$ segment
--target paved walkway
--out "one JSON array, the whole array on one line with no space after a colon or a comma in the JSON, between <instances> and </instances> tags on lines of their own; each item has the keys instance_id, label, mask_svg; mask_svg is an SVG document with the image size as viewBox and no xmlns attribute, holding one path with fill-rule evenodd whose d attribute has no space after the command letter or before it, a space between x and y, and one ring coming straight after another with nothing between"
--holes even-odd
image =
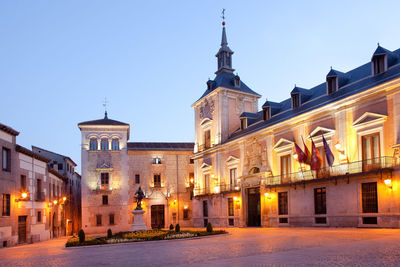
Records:
<instances>
[{"instance_id":1,"label":"paved walkway","mask_svg":"<svg viewBox=\"0 0 400 267\"><path fill-rule=\"evenodd\" d=\"M0 266L111 266L163 266L167 265L180 266L234 266L295 266L318 265L353 266L400 266L400 229L342 229L310 228L236 228L228 230L231 234L188 240L172 240L73 248L64 248L66 238L52 240L29 245L0 249Z\"/></svg>"}]
</instances>

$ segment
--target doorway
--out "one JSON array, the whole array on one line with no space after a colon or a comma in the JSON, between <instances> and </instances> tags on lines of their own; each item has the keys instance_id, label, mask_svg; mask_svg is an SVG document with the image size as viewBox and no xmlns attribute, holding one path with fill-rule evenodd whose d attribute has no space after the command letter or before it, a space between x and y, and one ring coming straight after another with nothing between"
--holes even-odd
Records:
<instances>
[{"instance_id":1,"label":"doorway","mask_svg":"<svg viewBox=\"0 0 400 267\"><path fill-rule=\"evenodd\" d=\"M247 226L261 226L261 215L260 194L260 188L258 187L256 188L248 188L246 189L247 193L248 203L247 209L248 211L248 215L247 222L248 220Z\"/></svg>"},{"instance_id":2,"label":"doorway","mask_svg":"<svg viewBox=\"0 0 400 267\"><path fill-rule=\"evenodd\" d=\"M164 205L152 205L151 208L151 225L152 229L160 229L165 227L164 212Z\"/></svg>"},{"instance_id":3,"label":"doorway","mask_svg":"<svg viewBox=\"0 0 400 267\"><path fill-rule=\"evenodd\" d=\"M18 242L21 243L26 243L27 239L27 216L18 216Z\"/></svg>"}]
</instances>

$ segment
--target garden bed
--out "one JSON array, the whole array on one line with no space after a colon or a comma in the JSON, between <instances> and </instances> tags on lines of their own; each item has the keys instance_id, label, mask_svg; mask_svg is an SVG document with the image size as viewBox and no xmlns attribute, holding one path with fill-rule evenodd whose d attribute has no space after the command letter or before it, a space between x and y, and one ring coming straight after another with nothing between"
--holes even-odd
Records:
<instances>
[{"instance_id":1,"label":"garden bed","mask_svg":"<svg viewBox=\"0 0 400 267\"><path fill-rule=\"evenodd\" d=\"M138 242L158 240L165 240L178 239L191 238L205 236L223 234L228 233L223 230L218 230L210 232L204 231L189 230L185 230L177 232L176 231L156 230L149 230L147 231L125 232L120 232L113 235L109 238L105 236L101 237L87 237L84 242L80 243L78 237L73 237L69 238L65 246L67 247L84 246L96 245L113 244L119 243Z\"/></svg>"}]
</instances>

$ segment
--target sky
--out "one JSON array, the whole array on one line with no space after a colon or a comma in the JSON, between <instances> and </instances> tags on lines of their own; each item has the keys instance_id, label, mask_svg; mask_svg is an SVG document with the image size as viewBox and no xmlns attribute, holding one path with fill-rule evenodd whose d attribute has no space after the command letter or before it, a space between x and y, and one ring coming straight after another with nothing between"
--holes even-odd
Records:
<instances>
[{"instance_id":1,"label":"sky","mask_svg":"<svg viewBox=\"0 0 400 267\"><path fill-rule=\"evenodd\" d=\"M323 82L331 66L344 73L369 61L378 43L391 51L400 48L400 23L398 16L400 1L288 1L219 1L213 0L191 1L129 1L75 0L63 1L1 0L0 5L0 122L20 131L17 143L28 148L34 145L71 157L79 166L80 162L81 136L77 123L84 121L104 118L103 102L106 97L109 118L129 123L131 127L130 142L194 142L194 114L191 106L205 91L208 78L214 79L217 68L216 54L221 43L221 11L225 7L227 39L233 52L233 67L247 85L262 96L259 102L259 109L266 100L279 102L288 98L295 84L304 88L311 88Z\"/></svg>"}]
</instances>

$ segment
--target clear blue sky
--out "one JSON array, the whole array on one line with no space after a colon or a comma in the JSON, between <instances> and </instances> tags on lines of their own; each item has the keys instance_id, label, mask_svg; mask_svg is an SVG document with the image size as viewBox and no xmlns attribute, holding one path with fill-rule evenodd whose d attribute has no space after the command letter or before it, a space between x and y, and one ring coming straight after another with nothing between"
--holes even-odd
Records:
<instances>
[{"instance_id":1,"label":"clear blue sky","mask_svg":"<svg viewBox=\"0 0 400 267\"><path fill-rule=\"evenodd\" d=\"M109 117L131 124L131 141L194 141L194 118L191 104L205 91L207 78L213 78L216 67L215 55L219 48L221 35L221 9L226 8L228 44L234 52L233 65L245 83L263 96L259 103L260 107L267 96L270 101L281 101L287 98L294 85L309 88L323 82L331 66L342 71L347 71L369 61L377 43L390 50L400 48L399 1L152 1L31 1L2 0L0 6L0 122L10 126L21 132L17 139L18 143L29 148L34 145L67 155L80 164L80 133L77 122L102 118L104 113L102 102L107 96Z\"/></svg>"}]
</instances>

